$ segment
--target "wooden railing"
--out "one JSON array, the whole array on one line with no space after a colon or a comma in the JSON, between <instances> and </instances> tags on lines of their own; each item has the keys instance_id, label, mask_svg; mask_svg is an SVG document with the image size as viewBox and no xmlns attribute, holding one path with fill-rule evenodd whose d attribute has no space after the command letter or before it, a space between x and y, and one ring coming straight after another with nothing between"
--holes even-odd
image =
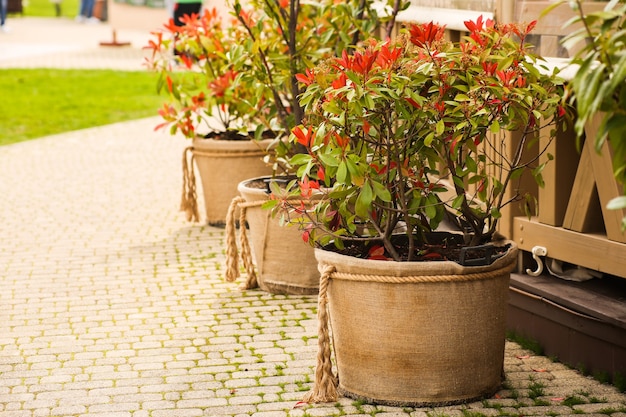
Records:
<instances>
[{"instance_id":1,"label":"wooden railing","mask_svg":"<svg viewBox=\"0 0 626 417\"><path fill-rule=\"evenodd\" d=\"M510 235L519 244L521 249L531 251L534 246L542 246L546 248L550 257L591 269L626 278L626 234L621 229L621 220L626 214L626 210L606 210L608 201L619 195L622 189L613 176L611 150L607 142L599 154L594 148L594 140L601 118L599 114L585 126L586 138L579 152L576 147L576 139L572 128L562 134L547 149L554 157L544 172L545 187L538 190L539 209L537 218L513 217ZM563 24L573 16L573 11L565 4L551 11L547 16L540 18L541 12L552 2L541 0L527 0L515 2L513 19L517 21L539 20L535 30L539 37L539 52L544 56L570 57L577 50L565 50L560 43L564 35L571 32L573 28L563 29ZM586 13L603 9L608 2L602 1L586 1L583 9Z\"/></svg>"}]
</instances>

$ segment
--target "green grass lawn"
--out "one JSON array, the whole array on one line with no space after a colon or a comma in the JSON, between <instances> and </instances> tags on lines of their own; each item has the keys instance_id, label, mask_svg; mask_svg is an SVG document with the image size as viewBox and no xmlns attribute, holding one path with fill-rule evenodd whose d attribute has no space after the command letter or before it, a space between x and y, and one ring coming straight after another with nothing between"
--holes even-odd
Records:
<instances>
[{"instance_id":1,"label":"green grass lawn","mask_svg":"<svg viewBox=\"0 0 626 417\"><path fill-rule=\"evenodd\" d=\"M56 16L56 10L53 2L49 0L22 0L23 14L24 16L35 17L51 17ZM59 0L60 2L61 16L68 17L74 17L78 14L79 0Z\"/></svg>"},{"instance_id":2,"label":"green grass lawn","mask_svg":"<svg viewBox=\"0 0 626 417\"><path fill-rule=\"evenodd\" d=\"M0 113L2 117L0 124L0 145L4 145L53 134L157 115L159 110L165 98L156 93L156 75L147 71L87 70L19 69L2 69L0 73Z\"/></svg>"}]
</instances>

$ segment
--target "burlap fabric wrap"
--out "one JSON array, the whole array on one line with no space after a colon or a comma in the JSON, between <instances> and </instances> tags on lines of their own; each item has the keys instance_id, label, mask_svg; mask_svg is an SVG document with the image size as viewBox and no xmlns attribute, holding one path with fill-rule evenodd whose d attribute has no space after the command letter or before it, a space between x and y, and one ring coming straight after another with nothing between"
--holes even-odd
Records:
<instances>
[{"instance_id":1,"label":"burlap fabric wrap","mask_svg":"<svg viewBox=\"0 0 626 417\"><path fill-rule=\"evenodd\" d=\"M517 247L511 242L513 248L489 267L463 267L453 262L417 262L413 263L365 260L341 255L320 249L315 250L321 274L319 297L319 350L314 388L304 397L307 402L335 402L338 393L376 403L400 406L429 406L461 403L492 396L502 384L508 287L511 269L515 266ZM337 377L332 373L331 338L337 366Z\"/></svg>"},{"instance_id":2,"label":"burlap fabric wrap","mask_svg":"<svg viewBox=\"0 0 626 417\"><path fill-rule=\"evenodd\" d=\"M237 196L237 184L246 179L271 174L272 170L263 160L263 156L268 153L273 140L269 139L260 141L242 141L203 139L194 139L192 146L184 150L183 157L183 188L181 202L181 211L185 212L189 221L199 221L195 176L193 168L194 162L200 176L205 206L206 222L212 225L224 225L226 215L229 205L233 198Z\"/></svg>"},{"instance_id":3,"label":"burlap fabric wrap","mask_svg":"<svg viewBox=\"0 0 626 417\"><path fill-rule=\"evenodd\" d=\"M313 248L302 240L301 233L297 226L281 226L276 218L272 218L270 211L262 208L262 204L270 198L263 188L249 186L254 182L263 184L262 179L254 179L240 182L238 189L242 197L236 197L231 204L227 218L226 232L227 260L226 279L232 281L239 277L238 260L239 255L236 238L236 219L240 225L249 224L249 232L240 227L239 239L241 248L241 258L248 276L244 288L248 289L258 287L265 291L276 294L317 294L319 286L319 274ZM235 215L237 207L241 210L239 218ZM253 264L251 253L256 265L256 271Z\"/></svg>"}]
</instances>

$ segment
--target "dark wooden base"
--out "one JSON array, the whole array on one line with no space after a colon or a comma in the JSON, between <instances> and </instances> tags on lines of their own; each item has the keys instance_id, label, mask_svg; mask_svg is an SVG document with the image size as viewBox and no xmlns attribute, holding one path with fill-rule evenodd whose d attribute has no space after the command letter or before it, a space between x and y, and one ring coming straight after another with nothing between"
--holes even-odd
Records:
<instances>
[{"instance_id":1,"label":"dark wooden base","mask_svg":"<svg viewBox=\"0 0 626 417\"><path fill-rule=\"evenodd\" d=\"M615 277L606 277L580 283L562 280L548 275L534 277L527 275L513 274L511 279L507 328L520 336L536 341L543 348L543 354L592 375L603 376L613 379L618 375L622 378L626 377L626 279Z\"/></svg>"}]
</instances>

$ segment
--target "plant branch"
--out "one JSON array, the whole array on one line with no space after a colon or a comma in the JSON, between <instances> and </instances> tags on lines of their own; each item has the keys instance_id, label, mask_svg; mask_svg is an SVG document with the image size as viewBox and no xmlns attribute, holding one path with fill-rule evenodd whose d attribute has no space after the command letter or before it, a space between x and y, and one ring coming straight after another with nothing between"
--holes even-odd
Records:
<instances>
[{"instance_id":1,"label":"plant branch","mask_svg":"<svg viewBox=\"0 0 626 417\"><path fill-rule=\"evenodd\" d=\"M273 74L266 55L262 48L258 49L259 58L265 71L269 81L267 86L269 87L272 93L278 113L279 120L284 127L288 127L286 121L288 113L283 103L280 95L274 84ZM236 13L237 20L242 24L253 41L256 42L257 38L245 19L241 15L241 13Z\"/></svg>"}]
</instances>

